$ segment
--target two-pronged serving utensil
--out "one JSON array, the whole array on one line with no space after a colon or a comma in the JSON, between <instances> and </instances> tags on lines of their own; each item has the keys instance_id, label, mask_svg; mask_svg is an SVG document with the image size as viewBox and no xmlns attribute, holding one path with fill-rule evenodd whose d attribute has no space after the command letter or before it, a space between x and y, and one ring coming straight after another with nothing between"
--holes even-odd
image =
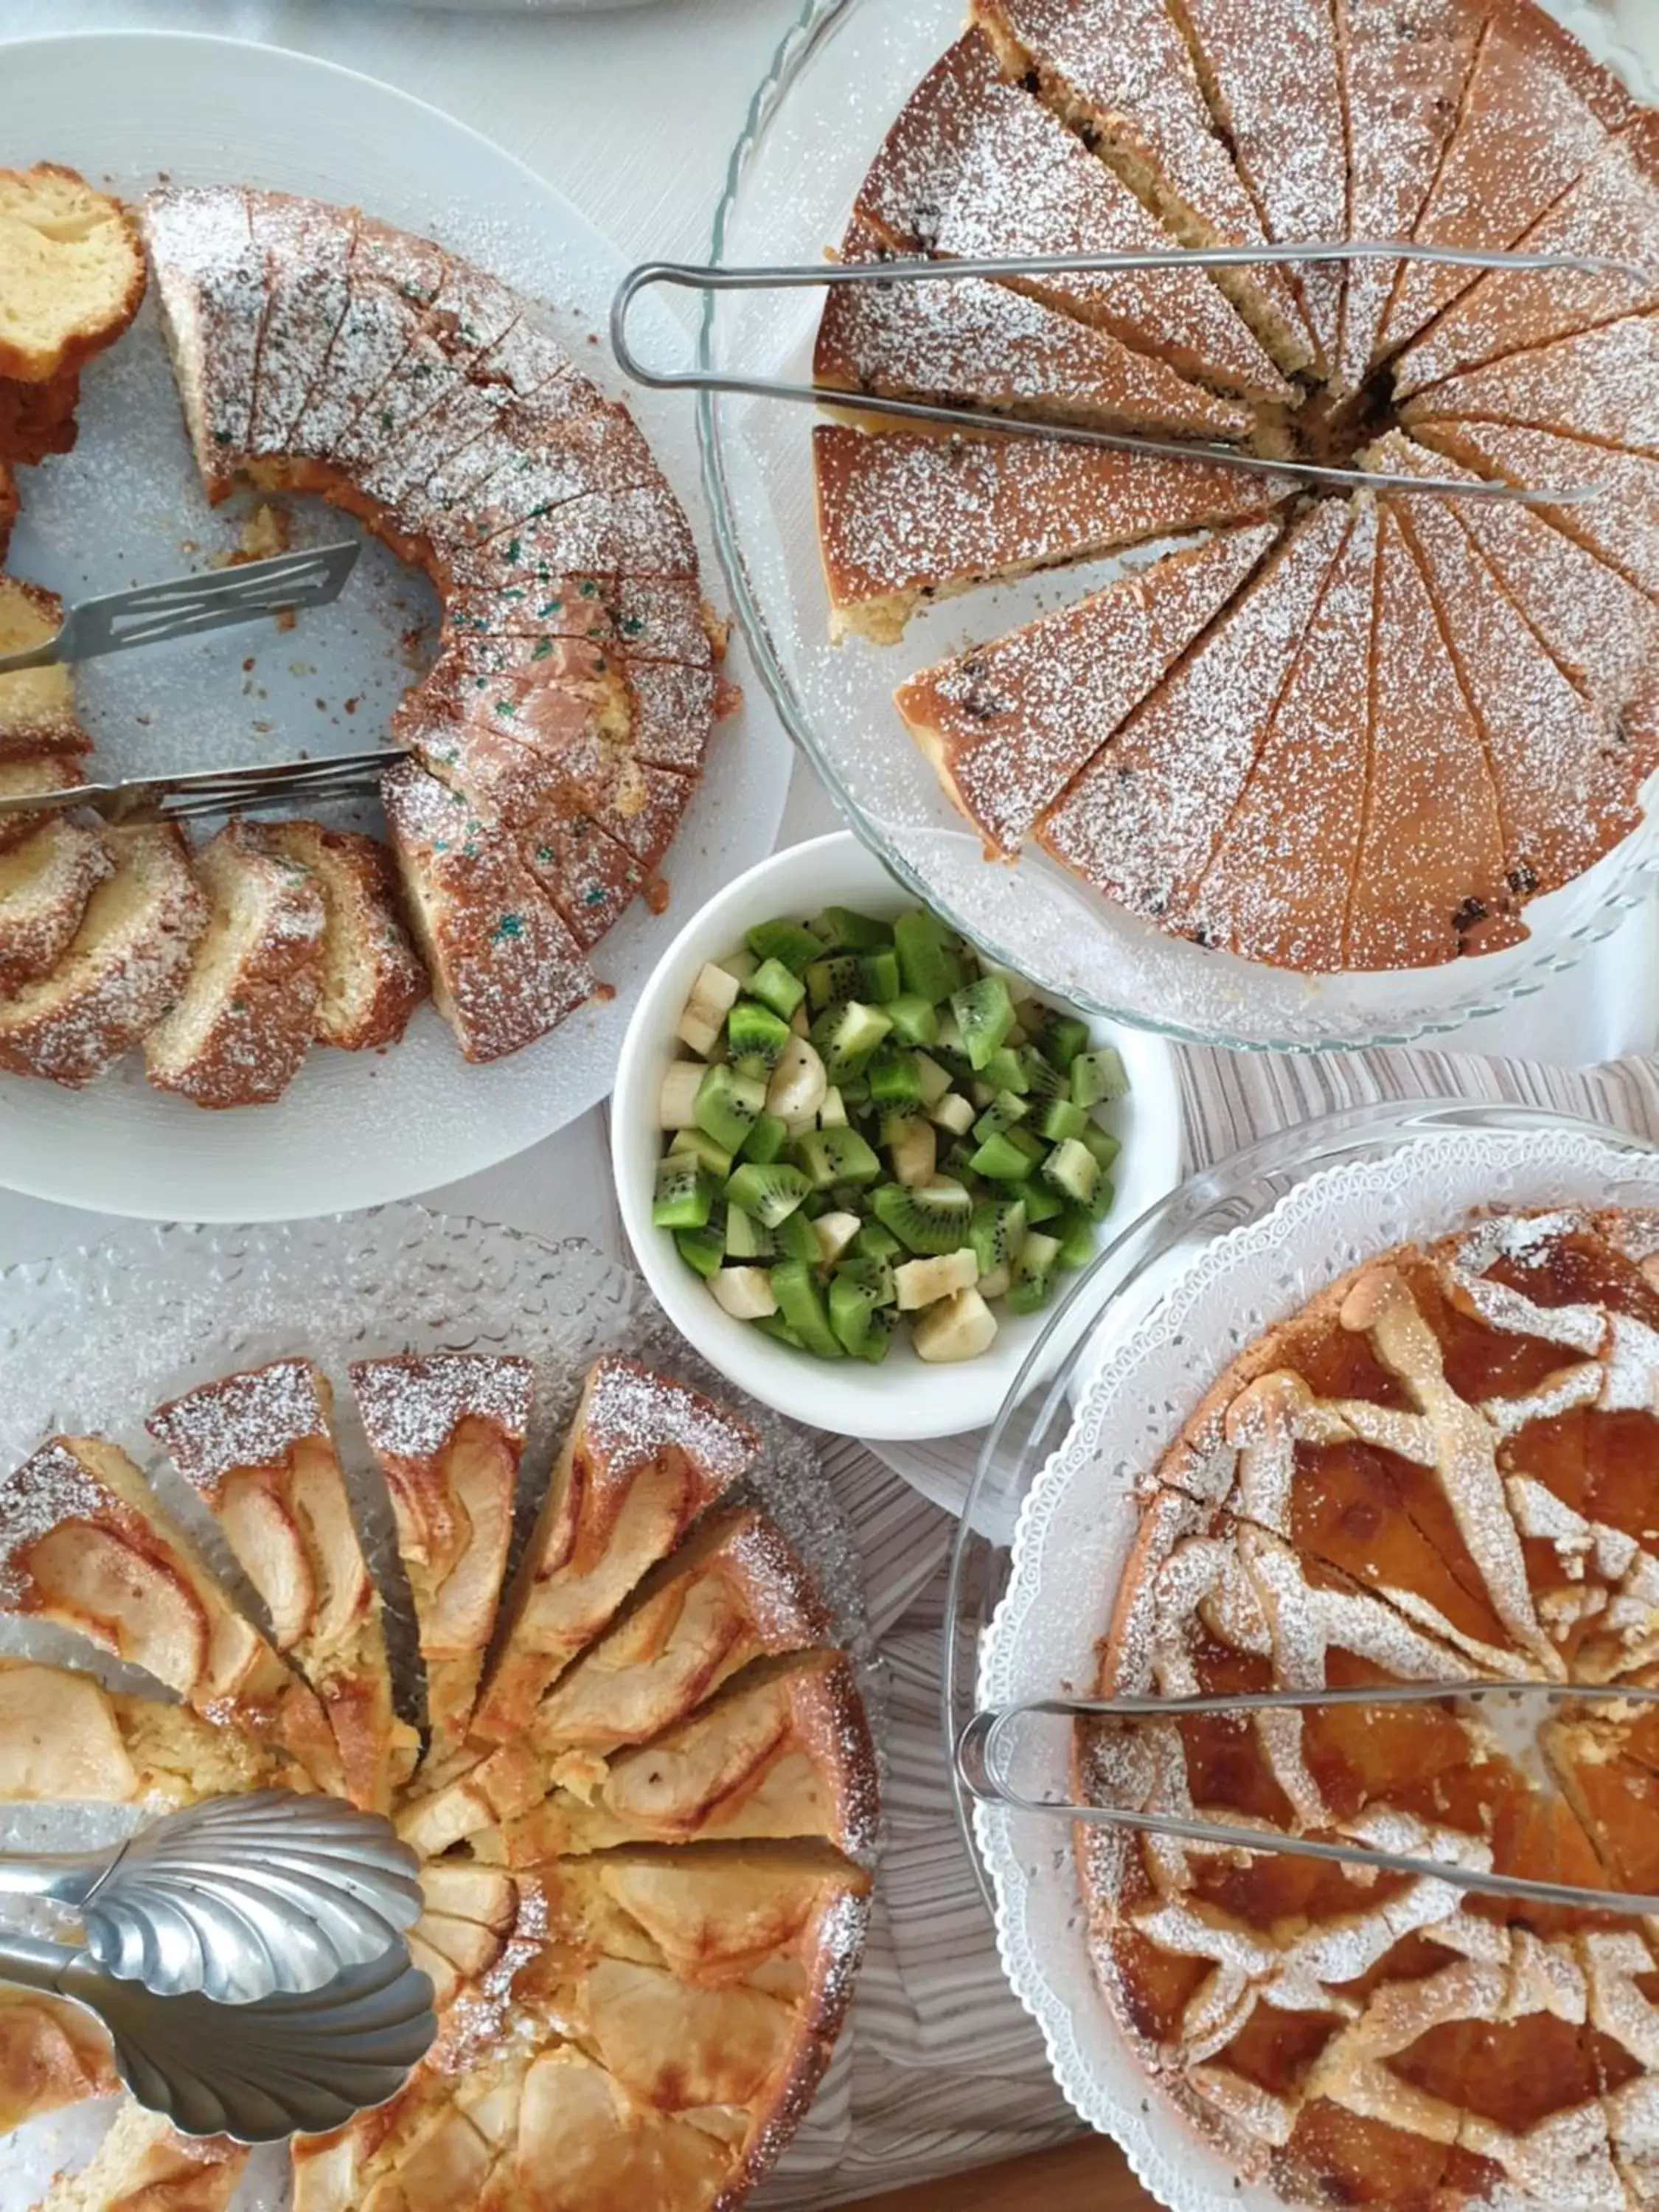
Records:
<instances>
[{"instance_id":1,"label":"two-pronged serving utensil","mask_svg":"<svg viewBox=\"0 0 1659 2212\"><path fill-rule=\"evenodd\" d=\"M1659 1913L1659 1897L1516 1877L1400 1853L1357 1842L1287 1833L1267 1826L1238 1824L1142 1808L1028 1796L1017 1786L1009 1770L1018 1752L1011 1739L1027 1718L1178 1722L1183 1716L1242 1714L1315 1707L1418 1705L1461 1699L1476 1703L1540 1698L1557 1703L1604 1702L1644 1704L1659 1701L1659 1686L1578 1685L1542 1680L1499 1681L1487 1680L1173 1698L1132 1696L1098 1699L1036 1699L974 1714L957 1736L955 1761L963 1786L975 1801L1087 1825L1120 1828L1208 1846L1321 1860L1364 1869L1441 1881L1452 1889L1546 1905L1638 1914Z\"/></svg>"},{"instance_id":2,"label":"two-pronged serving utensil","mask_svg":"<svg viewBox=\"0 0 1659 2212\"><path fill-rule=\"evenodd\" d=\"M233 2006L321 1989L346 1969L368 1965L398 1947L423 1910L417 1861L386 1820L331 1796L273 1790L206 1801L166 1817L103 1851L48 1855L0 1854L0 1896L46 1900L80 1923L86 1957L92 1966L164 1997L195 1994Z\"/></svg>"},{"instance_id":3,"label":"two-pronged serving utensil","mask_svg":"<svg viewBox=\"0 0 1659 2212\"><path fill-rule=\"evenodd\" d=\"M310 808L375 794L385 771L408 755L406 749L386 745L374 750L314 759L185 773L159 778L70 787L42 793L0 798L0 815L62 812L88 806L113 825L184 821L194 818Z\"/></svg>"},{"instance_id":4,"label":"two-pronged serving utensil","mask_svg":"<svg viewBox=\"0 0 1659 2212\"><path fill-rule=\"evenodd\" d=\"M203 1995L156 1996L140 1982L117 1979L74 1949L21 1936L0 1936L0 1978L68 1999L89 2011L110 2033L118 2073L138 2101L191 2136L226 2136L249 2144L329 2130L395 2095L437 2033L431 1983L410 1964L403 1938L370 1964L350 1966L320 1990L275 1996L244 2006L220 2003Z\"/></svg>"},{"instance_id":5,"label":"two-pronged serving utensil","mask_svg":"<svg viewBox=\"0 0 1659 2212\"><path fill-rule=\"evenodd\" d=\"M321 606L337 599L358 558L361 544L349 540L316 549L289 552L265 560L198 574L82 601L70 611L55 636L33 647L0 656L0 675L53 664L77 662L204 633L219 628Z\"/></svg>"},{"instance_id":6,"label":"two-pronged serving utensil","mask_svg":"<svg viewBox=\"0 0 1659 2212\"><path fill-rule=\"evenodd\" d=\"M1408 495L1451 496L1559 505L1598 497L1598 483L1538 489L1490 481L1399 476L1267 456L1214 441L1184 441L705 368L675 371L653 368L641 361L627 336L629 313L639 295L659 284L702 293L1012 278L1164 269L1404 259L1484 270L1555 270L1651 279L1651 271L1595 257L1462 249L1405 242L1343 241L981 259L886 259L865 263L737 267L652 263L636 267L625 277L613 301L610 333L617 362L635 381L651 387L754 397L983 431L1174 458L1203 458L1307 483L1347 489L1361 486Z\"/></svg>"}]
</instances>

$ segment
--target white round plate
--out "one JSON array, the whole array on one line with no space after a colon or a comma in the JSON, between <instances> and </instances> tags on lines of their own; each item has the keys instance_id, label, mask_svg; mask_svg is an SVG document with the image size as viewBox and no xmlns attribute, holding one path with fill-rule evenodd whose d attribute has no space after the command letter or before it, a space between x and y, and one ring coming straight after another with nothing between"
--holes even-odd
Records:
<instances>
[{"instance_id":1,"label":"white round plate","mask_svg":"<svg viewBox=\"0 0 1659 2212\"><path fill-rule=\"evenodd\" d=\"M493 1165L556 1131L607 1094L629 1010L643 981L686 915L773 847L787 792L792 752L738 650L731 670L747 703L715 732L714 769L693 802L665 864L672 904L660 918L639 903L595 951L595 971L617 995L584 1010L538 1046L487 1068L467 1067L430 1007L420 1012L404 1044L383 1056L318 1051L276 1106L215 1115L149 1089L135 1060L80 1095L0 1076L0 1181L18 1191L108 1212L199 1220L275 1220L351 1209L413 1194ZM287 52L203 37L132 32L22 42L0 48L0 143L9 162L59 160L126 196L142 193L163 170L173 181L242 181L348 202L457 248L548 306L547 322L589 372L629 400L698 532L710 591L717 576L704 531L694 427L685 403L623 387L599 339L623 262L574 206L495 146L437 112L373 80ZM391 707L434 650L436 602L424 581L371 544L340 602L280 635L267 623L84 665L76 690L108 777L363 748L382 735ZM76 452L19 475L22 507L7 568L73 598L174 575L234 546L252 501L209 513L191 460L153 309L87 372ZM356 527L315 501L295 502L295 542L326 542ZM665 351L684 350L684 333L663 310L653 341Z\"/></svg>"}]
</instances>

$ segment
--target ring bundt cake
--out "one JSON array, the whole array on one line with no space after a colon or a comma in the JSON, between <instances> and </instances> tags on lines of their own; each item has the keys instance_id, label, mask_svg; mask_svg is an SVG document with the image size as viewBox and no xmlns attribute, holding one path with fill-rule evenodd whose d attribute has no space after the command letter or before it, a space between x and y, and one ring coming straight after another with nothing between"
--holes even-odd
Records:
<instances>
[{"instance_id":1,"label":"ring bundt cake","mask_svg":"<svg viewBox=\"0 0 1659 2212\"><path fill-rule=\"evenodd\" d=\"M535 1377L530 1361L463 1352L359 1361L349 1374L358 1413L387 1488L425 1675L426 1744L394 1711L381 1600L356 1533L324 1376L298 1358L204 1385L151 1413L148 1426L210 1513L270 1617L269 1637L241 1616L127 1455L98 1437L56 1437L0 1486L0 1606L73 1632L143 1670L179 1703L111 1692L74 1665L0 1660L0 1804L106 1803L146 1816L204 1797L283 1784L392 1811L422 1856L425 1909L410 1949L436 1991L440 2038L396 2100L330 2136L291 2143L293 2212L730 2212L768 2169L805 2111L841 2029L863 1940L877 1806L874 1758L856 1682L807 1571L764 1509L740 1495L761 1441L737 1416L677 1382L612 1354L592 1368L519 1577L503 1600L502 1574ZM40 2212L225 2212L249 2158L236 2144L185 2139L129 2103L88 2166L49 2186ZM102 2031L66 2002L0 1989L0 2131L117 2087Z\"/></svg>"},{"instance_id":2,"label":"ring bundt cake","mask_svg":"<svg viewBox=\"0 0 1659 2212\"><path fill-rule=\"evenodd\" d=\"M121 334L153 278L195 456L210 500L238 483L318 494L356 514L436 584L447 612L437 663L398 708L392 735L411 753L385 780L391 850L309 823L232 824L191 864L201 882L185 927L95 826L48 836L38 817L0 817L0 842L30 841L0 868L0 1067L79 1085L142 1042L151 1081L204 1107L254 1104L280 1097L315 1041L359 1051L396 1043L427 986L468 1060L489 1060L533 1042L602 990L586 957L636 897L661 898L661 864L699 780L712 724L730 702L686 519L635 426L540 329L521 295L459 256L343 207L236 186L160 188L145 203L140 224L64 172L0 173L0 268L27 268L33 314L11 350L0 318L0 555L15 501L9 463L34 464L71 442L79 366ZM51 672L55 722L40 725L42 675L0 677L0 797L66 787L84 780L66 676ZM41 255L12 206L33 195L53 218L69 193L89 240L80 260ZM50 634L59 612L50 595L0 579L0 652Z\"/></svg>"},{"instance_id":3,"label":"ring bundt cake","mask_svg":"<svg viewBox=\"0 0 1659 2212\"><path fill-rule=\"evenodd\" d=\"M1659 1456L1659 1214L1564 1212L1486 1216L1432 1246L1395 1249L1344 1278L1235 1359L1141 1487L1139 1528L1103 1649L1099 1693L1177 1697L1419 1682L1651 1683L1659 1661L1659 1535L1651 1504ZM1641 2212L1659 2194L1659 1958L1652 1921L1600 1909L1457 1892L1438 1879L1079 1826L1076 1844L1096 1976L1121 2030L1158 2085L1240 2176L1266 2179L1291 2202L1427 2212L1530 2206ZM1363 1845L1504 1876L1649 1895L1659 1890L1659 1729L1647 1704L1451 1698L1415 1705L1370 1704L1078 1724L1073 1780L1080 1798Z\"/></svg>"},{"instance_id":4,"label":"ring bundt cake","mask_svg":"<svg viewBox=\"0 0 1659 2212\"><path fill-rule=\"evenodd\" d=\"M972 0L969 27L915 90L860 187L841 258L980 258L1352 240L1576 253L1633 264L1626 274L1490 270L1387 258L832 289L817 333L821 384L1115 430L1235 443L1267 457L1533 489L1601 486L1589 504L1498 505L1469 496L1336 491L1224 464L974 434L833 422L815 429L815 476L833 635L893 642L919 605L975 586L1147 544L1160 554L1092 596L921 672L896 692L900 714L994 858L1035 842L1095 890L1164 931L1279 968L1318 973L1426 967L1516 941L1528 902L1577 878L1637 826L1655 745L1659 556L1659 121L1530 0Z\"/></svg>"}]
</instances>

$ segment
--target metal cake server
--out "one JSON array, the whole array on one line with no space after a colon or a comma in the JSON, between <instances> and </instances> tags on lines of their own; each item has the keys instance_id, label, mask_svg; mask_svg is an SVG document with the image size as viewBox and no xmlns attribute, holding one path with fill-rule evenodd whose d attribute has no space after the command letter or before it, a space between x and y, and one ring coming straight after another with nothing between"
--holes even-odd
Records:
<instances>
[{"instance_id":1,"label":"metal cake server","mask_svg":"<svg viewBox=\"0 0 1659 2212\"><path fill-rule=\"evenodd\" d=\"M296 2133L325 2132L395 2095L437 2033L431 1982L411 1964L403 1939L371 1964L349 1968L321 1990L239 2005L219 2004L204 1995L159 1996L136 1982L112 1979L81 1952L25 1937L0 1936L0 1978L79 2004L100 2021L112 2037L117 2072L137 2100L189 2136L226 2136L246 2144L277 2141Z\"/></svg>"},{"instance_id":2,"label":"metal cake server","mask_svg":"<svg viewBox=\"0 0 1659 2212\"><path fill-rule=\"evenodd\" d=\"M222 2006L243 2006L276 1994L301 1995L323 1989L342 1972L405 1951L402 1939L423 1910L416 1858L386 1820L331 1796L271 1790L209 1801L165 1817L121 1843L100 1851L55 1855L0 1854L0 1897L40 1899L63 1908L82 1925L86 1966L167 1998L199 1994Z\"/></svg>"},{"instance_id":3,"label":"metal cake server","mask_svg":"<svg viewBox=\"0 0 1659 2212\"><path fill-rule=\"evenodd\" d=\"M77 662L230 625L328 604L339 596L361 551L360 542L349 540L138 587L82 601L70 611L55 636L37 646L0 656L0 674L53 664Z\"/></svg>"}]
</instances>

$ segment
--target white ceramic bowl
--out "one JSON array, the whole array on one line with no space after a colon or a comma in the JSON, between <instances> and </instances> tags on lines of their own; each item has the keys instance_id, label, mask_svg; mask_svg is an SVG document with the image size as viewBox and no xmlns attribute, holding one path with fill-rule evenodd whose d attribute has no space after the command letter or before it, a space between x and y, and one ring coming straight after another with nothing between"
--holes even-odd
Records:
<instances>
[{"instance_id":1,"label":"white ceramic bowl","mask_svg":"<svg viewBox=\"0 0 1659 2212\"><path fill-rule=\"evenodd\" d=\"M843 832L781 851L737 878L687 923L648 979L625 1036L611 1104L613 1167L622 1218L640 1267L667 1314L702 1356L754 1397L800 1421L842 1434L887 1441L944 1437L988 1424L1051 1315L1014 1316L998 1307L999 1336L988 1354L962 1364L931 1365L917 1358L902 1334L882 1365L816 1360L727 1316L651 1218L655 1170L663 1146L657 1106L665 1071L677 1054L673 1031L701 966L738 951L749 927L777 915L805 920L831 902L884 916L916 904L853 834ZM1118 1194L1107 1228L1126 1225L1175 1186L1181 1174L1181 1118L1173 1050L1161 1038L1103 1021L1091 1024L1094 1042L1116 1045L1130 1079L1130 1095L1109 1111L1123 1148L1113 1172Z\"/></svg>"}]
</instances>

